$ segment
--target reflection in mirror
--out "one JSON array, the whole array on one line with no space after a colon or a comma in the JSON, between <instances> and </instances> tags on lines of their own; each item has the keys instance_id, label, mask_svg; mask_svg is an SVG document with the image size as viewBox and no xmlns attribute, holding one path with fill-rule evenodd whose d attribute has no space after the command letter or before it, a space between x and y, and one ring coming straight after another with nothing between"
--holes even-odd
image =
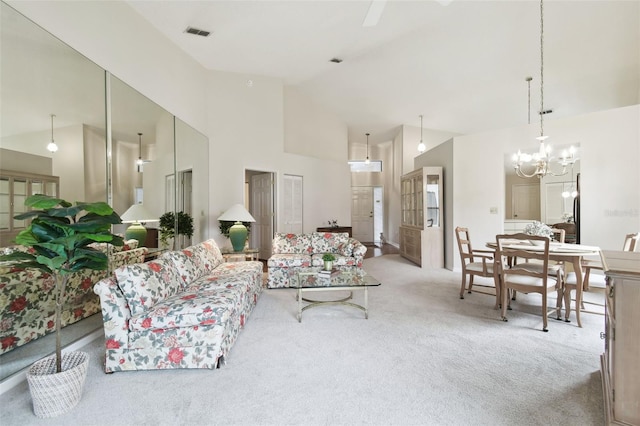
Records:
<instances>
[{"instance_id":1,"label":"reflection in mirror","mask_svg":"<svg viewBox=\"0 0 640 426\"><path fill-rule=\"evenodd\" d=\"M35 193L47 193L71 201L107 201L106 175L105 71L4 3L0 3L0 39L2 55L0 78L0 200L0 247L12 245L13 237L28 224L11 219L24 208L25 197ZM4 379L55 349L51 335L41 337L54 329L51 320L53 311L52 300L47 289L49 282L40 272L21 272L5 269L0 264L0 379ZM90 285L83 286L78 279L70 284L63 316L63 325L73 324L72 328L79 329L79 335L63 331L63 341L72 341L101 325L98 300ZM59 151L52 153L46 149L53 136ZM52 127L51 113L56 115ZM82 318L90 318L86 326Z\"/></svg>"},{"instance_id":2,"label":"reflection in mirror","mask_svg":"<svg viewBox=\"0 0 640 426\"><path fill-rule=\"evenodd\" d=\"M175 211L187 213L193 218L194 233L191 239L181 236L176 246L184 247L201 242L207 239L208 231L208 202L209 198L208 175L208 138L180 120L176 118L176 169L178 178L176 190Z\"/></svg>"},{"instance_id":3,"label":"reflection in mirror","mask_svg":"<svg viewBox=\"0 0 640 426\"><path fill-rule=\"evenodd\" d=\"M580 173L580 144L573 144L578 160L573 164L567 166L567 173L560 176L555 176L548 174L542 178L535 177L529 178L522 178L516 175L513 165L513 153L504 154L505 186L505 232L517 232L523 230L526 224L535 220L552 225L558 223L579 221L579 217L574 212L576 205L574 195L577 195L578 177ZM561 173L563 167L555 162L551 166L553 173ZM570 148L570 145L554 146L554 151L559 152Z\"/></svg>"},{"instance_id":4,"label":"reflection in mirror","mask_svg":"<svg viewBox=\"0 0 640 426\"><path fill-rule=\"evenodd\" d=\"M174 173L174 118L170 113L111 74L110 80L111 114L111 132L112 136L109 160L112 175L110 193L113 208L122 216L132 205L141 203L156 221L144 223L147 230L147 238L144 245L148 248L159 248L157 230L159 217L167 211L174 211L173 200L175 189L172 177ZM124 234L128 225L119 225L115 231Z\"/></svg>"}]
</instances>

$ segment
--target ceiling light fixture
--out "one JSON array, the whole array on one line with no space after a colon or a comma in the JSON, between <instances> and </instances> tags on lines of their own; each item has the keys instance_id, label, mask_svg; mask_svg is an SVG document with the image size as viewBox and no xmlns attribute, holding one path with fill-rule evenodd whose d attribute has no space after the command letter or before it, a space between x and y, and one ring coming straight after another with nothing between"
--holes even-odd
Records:
<instances>
[{"instance_id":1,"label":"ceiling light fixture","mask_svg":"<svg viewBox=\"0 0 640 426\"><path fill-rule=\"evenodd\" d=\"M46 149L52 153L58 151L58 147L54 140L53 131L53 121L54 117L57 117L53 114L51 114L51 140L48 144Z\"/></svg>"},{"instance_id":2,"label":"ceiling light fixture","mask_svg":"<svg viewBox=\"0 0 640 426\"><path fill-rule=\"evenodd\" d=\"M365 164L370 164L369 153L369 133L366 133L366 139L367 153L365 161Z\"/></svg>"},{"instance_id":3,"label":"ceiling light fixture","mask_svg":"<svg viewBox=\"0 0 640 426\"><path fill-rule=\"evenodd\" d=\"M141 148L141 139L142 133L138 133L139 139L139 156L137 162L136 160L137 169L139 173L142 172L143 160L142 161Z\"/></svg>"},{"instance_id":4,"label":"ceiling light fixture","mask_svg":"<svg viewBox=\"0 0 640 426\"><path fill-rule=\"evenodd\" d=\"M423 115L421 115L419 116L420 120L420 141L418 145L418 152L421 153L425 152L426 148L426 147L423 141Z\"/></svg>"},{"instance_id":5,"label":"ceiling light fixture","mask_svg":"<svg viewBox=\"0 0 640 426\"><path fill-rule=\"evenodd\" d=\"M540 141L538 152L533 154L522 153L520 150L513 156L513 162L515 171L518 176L524 178L530 178L535 176L541 178L547 175L560 176L567 174L567 165L573 165L577 159L575 156L575 149L572 145L569 150L564 150L558 159L558 163L562 166L562 171L558 173L553 172L550 167L552 158L551 153L551 146L543 142L549 137L544 135L544 115L548 112L544 108L544 27L543 0L540 3L540 106L540 136L535 139ZM524 163L529 163L535 168L531 173L527 173L521 169ZM527 77L526 80L530 89L531 77ZM530 123L530 105L529 107L529 125ZM530 90L529 88L529 106L530 104Z\"/></svg>"}]
</instances>

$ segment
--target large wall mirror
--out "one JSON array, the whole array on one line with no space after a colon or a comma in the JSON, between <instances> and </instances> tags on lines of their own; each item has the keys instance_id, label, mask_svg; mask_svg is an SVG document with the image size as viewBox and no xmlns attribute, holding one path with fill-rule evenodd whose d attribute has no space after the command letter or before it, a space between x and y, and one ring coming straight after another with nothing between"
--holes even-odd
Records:
<instances>
[{"instance_id":1,"label":"large wall mirror","mask_svg":"<svg viewBox=\"0 0 640 426\"><path fill-rule=\"evenodd\" d=\"M567 173L560 176L547 175L542 178L535 177L525 178L516 175L513 165L513 153L504 154L505 186L505 232L521 232L526 224L533 221L539 221L552 225L561 223L578 224L580 219L578 189L579 191L580 163L579 157L580 145L573 144L577 159L574 164L566 166ZM562 167L556 160L552 161L551 169L558 174L562 171ZM554 152L560 152L570 149L569 145L553 146ZM526 173L531 173L533 167L522 166ZM576 235L577 230L571 232ZM531 151L536 149L532 146ZM566 227L571 230L571 226Z\"/></svg>"},{"instance_id":2,"label":"large wall mirror","mask_svg":"<svg viewBox=\"0 0 640 426\"><path fill-rule=\"evenodd\" d=\"M172 114L56 38L4 3L0 2L0 46L2 53L0 80L0 249L10 246L14 237L26 225L12 219L24 209L24 198L33 193L47 193L71 201L107 201L120 214L141 201L155 219L168 212L185 211L193 217L194 231L192 238L181 241L176 245L187 245L208 239L208 139ZM0 266L0 382L54 350L53 333L45 336L32 332L32 328L42 328L42 324L30 324L34 312L49 309L38 304L45 298L33 292L45 288L35 280L26 281ZM91 290L93 283L86 285L89 299L84 305L78 318L70 318L62 334L64 342L70 342L102 328L102 320L97 299ZM9 307L14 298L26 295L27 303L19 313ZM57 153L46 150L52 136L58 148ZM114 226L114 232L123 233L128 225ZM152 229L158 226L158 221L146 224ZM152 242L148 247L158 246Z\"/></svg>"}]
</instances>

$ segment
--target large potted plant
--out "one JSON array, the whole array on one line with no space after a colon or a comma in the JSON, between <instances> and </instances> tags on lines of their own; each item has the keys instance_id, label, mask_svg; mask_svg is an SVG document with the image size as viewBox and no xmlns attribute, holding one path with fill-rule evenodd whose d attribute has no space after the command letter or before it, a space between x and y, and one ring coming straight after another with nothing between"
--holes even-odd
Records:
<instances>
[{"instance_id":1,"label":"large potted plant","mask_svg":"<svg viewBox=\"0 0 640 426\"><path fill-rule=\"evenodd\" d=\"M173 212L167 212L160 217L160 238L161 242L164 247L168 246L169 240L173 238L175 244L175 235L183 235L189 238L193 236L194 229L193 228L193 218L187 213L181 211L176 214ZM177 223L177 232L176 229L176 221Z\"/></svg>"},{"instance_id":2,"label":"large potted plant","mask_svg":"<svg viewBox=\"0 0 640 426\"><path fill-rule=\"evenodd\" d=\"M27 198L24 203L31 210L13 217L18 220L31 220L29 226L15 237L15 243L29 248L29 252L17 251L0 257L0 261L7 261L11 266L21 268L35 268L54 276L56 346L54 355L39 360L28 369L27 376L35 413L39 417L52 417L65 413L75 406L80 398L88 365L88 354L78 351L61 354L61 317L69 275L83 269L104 270L108 268L108 254L90 246L96 242L122 246L124 239L111 233L111 225L121 223L121 219L108 204L101 202L88 203L80 202L73 204L61 199L39 194Z\"/></svg>"}]
</instances>

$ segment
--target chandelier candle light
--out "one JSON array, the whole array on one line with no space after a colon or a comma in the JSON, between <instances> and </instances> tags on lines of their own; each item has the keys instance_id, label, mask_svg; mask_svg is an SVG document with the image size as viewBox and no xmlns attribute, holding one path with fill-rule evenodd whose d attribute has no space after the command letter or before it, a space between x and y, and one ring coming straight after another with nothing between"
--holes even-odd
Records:
<instances>
[{"instance_id":1,"label":"chandelier candle light","mask_svg":"<svg viewBox=\"0 0 640 426\"><path fill-rule=\"evenodd\" d=\"M552 147L544 142L548 137L544 135L544 116L547 112L544 108L544 50L543 45L544 35L543 0L540 3L540 108L540 136L536 138L540 142L538 152L533 154L522 153L520 150L513 156L513 162L515 171L518 176L524 178L530 178L535 176L541 178L548 174L555 176L561 176L567 174L567 166L574 164L577 159L575 155L575 149L572 145L569 150L563 150L561 155L558 159L558 163L562 166L562 171L558 173L553 172L550 167L550 163L553 158L551 155ZM523 172L522 167L524 163L531 163L530 165L534 167L534 171L530 173ZM531 77L527 77L526 80L529 86L529 106L530 104L530 85ZM530 123L530 105L529 107L529 125Z\"/></svg>"}]
</instances>

